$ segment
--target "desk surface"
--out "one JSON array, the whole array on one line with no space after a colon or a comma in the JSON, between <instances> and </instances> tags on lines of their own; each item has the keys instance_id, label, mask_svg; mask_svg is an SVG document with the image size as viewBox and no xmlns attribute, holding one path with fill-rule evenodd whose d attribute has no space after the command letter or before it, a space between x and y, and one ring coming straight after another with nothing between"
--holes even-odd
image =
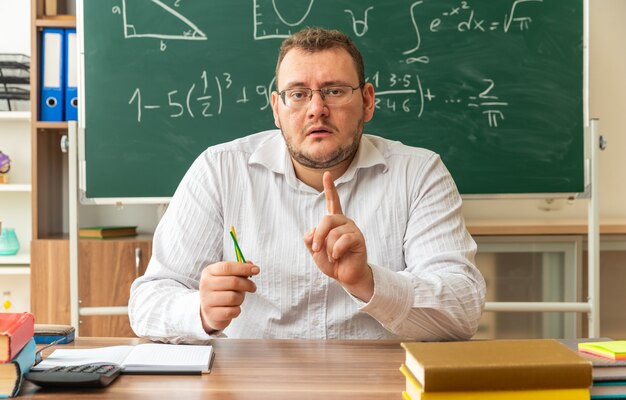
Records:
<instances>
[{"instance_id":1,"label":"desk surface","mask_svg":"<svg viewBox=\"0 0 626 400\"><path fill-rule=\"evenodd\" d=\"M398 341L249 340L217 339L212 342L216 353L211 373L200 376L168 376L122 375L107 388L93 390L51 391L41 389L27 381L23 384L20 397L44 399L53 398L135 399L152 398L216 399L224 400L233 399L277 400L286 399L358 399L366 400L383 399L402 399L401 393L406 383L398 369L406 356ZM105 338L80 338L74 343L62 347L94 347L142 343L141 339ZM44 357L51 352L46 349Z\"/></svg>"}]
</instances>

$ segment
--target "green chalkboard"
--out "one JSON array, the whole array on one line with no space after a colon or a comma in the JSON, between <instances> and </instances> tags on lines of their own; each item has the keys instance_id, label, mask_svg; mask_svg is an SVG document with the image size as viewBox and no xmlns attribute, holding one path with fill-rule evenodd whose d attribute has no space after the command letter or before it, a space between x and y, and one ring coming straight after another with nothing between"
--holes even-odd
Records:
<instances>
[{"instance_id":1,"label":"green chalkboard","mask_svg":"<svg viewBox=\"0 0 626 400\"><path fill-rule=\"evenodd\" d=\"M355 39L365 58L367 79L374 84L378 102L373 121L366 125L364 131L439 152L450 170L462 194L578 193L584 191L583 0L397 0L393 1L321 0L83 0L84 103L86 198L154 198L171 196L189 165L206 147L274 127L268 96L274 88L274 68L280 42L288 34L308 25L340 29Z\"/></svg>"}]
</instances>

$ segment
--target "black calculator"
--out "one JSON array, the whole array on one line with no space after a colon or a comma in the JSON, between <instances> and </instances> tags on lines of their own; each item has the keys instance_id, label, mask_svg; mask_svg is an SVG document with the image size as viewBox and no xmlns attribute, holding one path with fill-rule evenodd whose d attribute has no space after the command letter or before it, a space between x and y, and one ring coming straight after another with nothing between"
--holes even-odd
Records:
<instances>
[{"instance_id":1,"label":"black calculator","mask_svg":"<svg viewBox=\"0 0 626 400\"><path fill-rule=\"evenodd\" d=\"M89 364L70 366L58 366L46 370L36 371L32 371L24 375L25 379L42 387L72 388L105 387L115 380L121 374L121 367L116 364L108 363L95 363Z\"/></svg>"}]
</instances>

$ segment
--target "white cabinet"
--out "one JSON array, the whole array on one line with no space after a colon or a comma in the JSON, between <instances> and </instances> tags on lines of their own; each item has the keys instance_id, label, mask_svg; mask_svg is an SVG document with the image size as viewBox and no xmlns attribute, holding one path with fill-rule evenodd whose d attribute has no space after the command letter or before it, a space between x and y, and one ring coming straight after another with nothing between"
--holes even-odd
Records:
<instances>
[{"instance_id":1,"label":"white cabinet","mask_svg":"<svg viewBox=\"0 0 626 400\"><path fill-rule=\"evenodd\" d=\"M20 250L16 256L0 256L0 311L28 311L30 307L30 241L32 236L31 217L31 165L30 112L0 112L0 150L11 157L11 169L8 175L8 183L0 183L0 219L3 228L14 228L20 244Z\"/></svg>"},{"instance_id":2,"label":"white cabinet","mask_svg":"<svg viewBox=\"0 0 626 400\"><path fill-rule=\"evenodd\" d=\"M547 235L545 236L506 236L474 237L478 245L476 264L485 278L487 287L486 302L575 302L583 300L581 272L584 235ZM490 339L523 338L569 338L580 337L583 332L581 322L587 315L573 312L502 312L484 311L476 338Z\"/></svg>"}]
</instances>

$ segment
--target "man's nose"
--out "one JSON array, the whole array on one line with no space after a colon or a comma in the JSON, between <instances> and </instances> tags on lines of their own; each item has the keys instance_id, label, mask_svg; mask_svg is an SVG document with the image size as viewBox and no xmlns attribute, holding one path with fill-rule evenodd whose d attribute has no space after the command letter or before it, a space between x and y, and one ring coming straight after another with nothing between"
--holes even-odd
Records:
<instances>
[{"instance_id":1,"label":"man's nose","mask_svg":"<svg viewBox=\"0 0 626 400\"><path fill-rule=\"evenodd\" d=\"M312 116L323 114L327 114L328 109L325 103L322 92L319 90L312 91L308 109L309 109L309 114L314 115Z\"/></svg>"}]
</instances>

